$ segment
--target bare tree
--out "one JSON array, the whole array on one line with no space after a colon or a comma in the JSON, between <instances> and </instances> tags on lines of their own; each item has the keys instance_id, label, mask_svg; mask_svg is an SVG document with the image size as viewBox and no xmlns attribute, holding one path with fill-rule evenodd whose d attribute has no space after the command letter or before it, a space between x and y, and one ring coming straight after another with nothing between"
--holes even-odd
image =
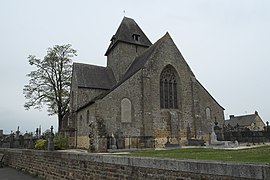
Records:
<instances>
[{"instance_id":1,"label":"bare tree","mask_svg":"<svg viewBox=\"0 0 270 180\"><path fill-rule=\"evenodd\" d=\"M27 76L30 77L29 84L24 86L23 93L28 101L24 105L25 109L28 110L32 107L36 109L41 109L45 104L50 115L58 114L58 133L62 127L61 128L63 118L68 111L68 107L69 101L71 80L72 68L72 59L76 54L76 50L72 49L70 44L66 45L57 45L52 48L48 48L47 54L43 60L37 58L33 55L29 55L28 58L29 64L36 67L36 70L30 72Z\"/></svg>"}]
</instances>

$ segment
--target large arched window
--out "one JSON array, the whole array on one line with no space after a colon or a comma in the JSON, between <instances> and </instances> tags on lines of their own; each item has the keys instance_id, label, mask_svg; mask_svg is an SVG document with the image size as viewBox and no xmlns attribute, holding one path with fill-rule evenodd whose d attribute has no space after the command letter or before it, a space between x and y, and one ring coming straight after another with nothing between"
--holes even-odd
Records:
<instances>
[{"instance_id":1,"label":"large arched window","mask_svg":"<svg viewBox=\"0 0 270 180\"><path fill-rule=\"evenodd\" d=\"M163 70L160 77L160 107L163 108L167 109L170 108L174 109L178 108L177 97L177 86L176 77L172 67L168 66L163 69Z\"/></svg>"}]
</instances>

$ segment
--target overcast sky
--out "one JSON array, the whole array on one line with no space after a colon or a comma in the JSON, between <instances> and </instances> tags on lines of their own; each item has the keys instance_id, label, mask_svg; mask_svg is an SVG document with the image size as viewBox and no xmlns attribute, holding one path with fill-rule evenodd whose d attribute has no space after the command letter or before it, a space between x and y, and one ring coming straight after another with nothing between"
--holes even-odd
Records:
<instances>
[{"instance_id":1,"label":"overcast sky","mask_svg":"<svg viewBox=\"0 0 270 180\"><path fill-rule=\"evenodd\" d=\"M57 116L48 117L46 107L42 111L36 110L25 111L23 106L25 99L22 91L23 87L30 80L25 76L33 69L28 63L27 56L31 54L43 59L48 47L70 43L74 49L78 50L78 55L73 61L105 66L106 62L105 52L112 36L116 31L124 16L134 19L153 43L155 42L167 32L169 32L185 59L195 74L197 78L213 96L225 109L225 117L231 114L237 115L250 114L257 110L264 121L270 121L270 69L269 55L270 51L270 0L264 0L173 0L169 1L159 0L146 1L140 0L133 1L121 0L107 1L101 0L95 1L79 0L75 1L67 0L48 0L44 1L38 0L6 0L1 2L0 11L0 78L1 82L0 105L0 129L4 129L5 134L16 130L19 125L22 132L33 132L40 124L43 131L49 129L52 124L57 129Z\"/></svg>"}]
</instances>

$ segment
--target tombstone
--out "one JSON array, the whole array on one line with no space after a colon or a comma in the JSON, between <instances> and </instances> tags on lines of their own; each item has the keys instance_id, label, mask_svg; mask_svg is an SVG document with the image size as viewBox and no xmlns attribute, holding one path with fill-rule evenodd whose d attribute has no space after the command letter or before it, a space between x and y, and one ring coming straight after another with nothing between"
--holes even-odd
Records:
<instances>
[{"instance_id":1,"label":"tombstone","mask_svg":"<svg viewBox=\"0 0 270 180\"><path fill-rule=\"evenodd\" d=\"M116 138L115 138L113 133L112 132L111 145L110 143L111 149L115 150L116 148L117 150L116 142Z\"/></svg>"},{"instance_id":2,"label":"tombstone","mask_svg":"<svg viewBox=\"0 0 270 180\"><path fill-rule=\"evenodd\" d=\"M165 147L169 147L171 143L171 139L170 136L167 136L167 142L165 143Z\"/></svg>"},{"instance_id":3,"label":"tombstone","mask_svg":"<svg viewBox=\"0 0 270 180\"><path fill-rule=\"evenodd\" d=\"M98 149L97 147L98 152L106 152L107 150L107 138L105 137L98 137L97 142L98 146L97 144Z\"/></svg>"},{"instance_id":4,"label":"tombstone","mask_svg":"<svg viewBox=\"0 0 270 180\"><path fill-rule=\"evenodd\" d=\"M24 142L25 140L23 135L19 135L19 144L18 148L24 148L24 144L25 146Z\"/></svg>"},{"instance_id":5,"label":"tombstone","mask_svg":"<svg viewBox=\"0 0 270 180\"><path fill-rule=\"evenodd\" d=\"M9 142L9 147L11 148L15 147L14 146L15 139L14 136L15 135L12 130L10 135Z\"/></svg>"},{"instance_id":6,"label":"tombstone","mask_svg":"<svg viewBox=\"0 0 270 180\"><path fill-rule=\"evenodd\" d=\"M28 143L28 147L26 148L30 149L33 149L34 147L33 137L31 133L30 135L30 138Z\"/></svg>"},{"instance_id":7,"label":"tombstone","mask_svg":"<svg viewBox=\"0 0 270 180\"><path fill-rule=\"evenodd\" d=\"M20 136L19 125L16 132L16 134L14 144L14 148L19 148L20 144Z\"/></svg>"},{"instance_id":8,"label":"tombstone","mask_svg":"<svg viewBox=\"0 0 270 180\"><path fill-rule=\"evenodd\" d=\"M91 121L89 125L90 130L89 135L89 147L88 152L95 152L95 147L94 143L95 137L94 131L95 129L95 125L93 121Z\"/></svg>"},{"instance_id":9,"label":"tombstone","mask_svg":"<svg viewBox=\"0 0 270 180\"><path fill-rule=\"evenodd\" d=\"M3 130L0 130L0 137L3 137Z\"/></svg>"},{"instance_id":10,"label":"tombstone","mask_svg":"<svg viewBox=\"0 0 270 180\"><path fill-rule=\"evenodd\" d=\"M187 144L190 146L205 146L204 142L205 143L202 137L202 131L199 131L199 132L196 137L198 137L194 139L192 138L191 137L191 132L189 124L187 126Z\"/></svg>"},{"instance_id":11,"label":"tombstone","mask_svg":"<svg viewBox=\"0 0 270 180\"><path fill-rule=\"evenodd\" d=\"M51 126L51 130L50 135L48 141L48 151L54 151L54 140L53 142L54 137L53 130L53 126Z\"/></svg>"},{"instance_id":12,"label":"tombstone","mask_svg":"<svg viewBox=\"0 0 270 180\"><path fill-rule=\"evenodd\" d=\"M38 131L38 137L42 136L41 135L41 126L40 124Z\"/></svg>"},{"instance_id":13,"label":"tombstone","mask_svg":"<svg viewBox=\"0 0 270 180\"><path fill-rule=\"evenodd\" d=\"M125 140L123 134L123 133L119 128L116 132L116 144L118 149L124 149L125 147Z\"/></svg>"},{"instance_id":14,"label":"tombstone","mask_svg":"<svg viewBox=\"0 0 270 180\"><path fill-rule=\"evenodd\" d=\"M189 124L187 124L187 136L186 134L187 140L191 139L191 132Z\"/></svg>"},{"instance_id":15,"label":"tombstone","mask_svg":"<svg viewBox=\"0 0 270 180\"><path fill-rule=\"evenodd\" d=\"M37 140L39 137L39 131L37 127L35 132L36 134L35 133Z\"/></svg>"},{"instance_id":16,"label":"tombstone","mask_svg":"<svg viewBox=\"0 0 270 180\"><path fill-rule=\"evenodd\" d=\"M212 131L210 137L211 135L211 144L215 144L217 141L217 137L215 133L214 128L215 127L212 123Z\"/></svg>"}]
</instances>

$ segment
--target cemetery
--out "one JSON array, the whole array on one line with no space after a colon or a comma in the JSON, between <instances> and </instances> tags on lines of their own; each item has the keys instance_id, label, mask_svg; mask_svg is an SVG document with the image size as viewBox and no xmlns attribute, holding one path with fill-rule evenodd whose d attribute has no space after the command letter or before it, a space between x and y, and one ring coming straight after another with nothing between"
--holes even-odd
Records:
<instances>
[{"instance_id":1,"label":"cemetery","mask_svg":"<svg viewBox=\"0 0 270 180\"><path fill-rule=\"evenodd\" d=\"M42 133L38 127L35 133L29 133L21 134L18 126L16 131L8 135L1 133L0 158L2 167L9 166L31 174L39 178L50 179L128 179L136 178L145 179L154 179L175 178L179 177L195 179L229 179L233 178L240 179L267 179L270 175L270 164L260 163L227 162L221 161L181 159L173 158L174 159L146 157L136 157L125 155L116 155L120 152L136 152L136 150L151 149L155 150L155 142L140 145L135 142L142 142L142 139L149 140L149 137L141 137L140 139L130 138L131 143L126 147L122 136L116 135L102 137L101 141L107 146L103 149L108 153L101 153L93 152L91 145L91 130L89 130L89 149L76 149L76 147L71 147L64 150L59 150L55 147L54 140L57 136L53 132L53 126L46 133ZM269 131L268 122L264 131L255 131L235 133L235 129L230 131L230 136L224 136L228 131L222 131L216 122L209 134L210 139L207 142L202 139L196 139L190 135L187 135L188 139L186 139L187 144L176 147L170 143L170 137L164 145L164 149L175 149L198 146L206 148L238 148L239 145L246 146L252 146L260 144L265 144L269 142ZM44 149L40 150L34 149L39 140L45 140ZM136 144L136 146L130 146L132 144ZM158 153L159 148L156 149Z\"/></svg>"},{"instance_id":2,"label":"cemetery","mask_svg":"<svg viewBox=\"0 0 270 180\"><path fill-rule=\"evenodd\" d=\"M188 146L206 146L210 147L217 146L221 146L224 148L232 147L236 147L240 144L245 144L248 146L259 144L264 144L270 142L270 127L268 121L262 131L255 131L247 129L241 130L237 126L228 128L229 127L220 127L217 122L211 125L213 129L209 133L209 137L206 139L198 135L195 139L194 135L192 136L189 125L186 129L186 138L181 138L186 144L174 144L169 136L167 138L167 142L163 143L163 148L175 147ZM58 149L82 149L86 150L90 152L96 152L94 147L94 142L98 142L100 152L106 152L116 150L138 149L153 148L157 148L155 138L150 136L132 137L127 137L122 134L119 129L116 134L114 134L107 136L98 137L94 139L93 132L94 131L93 126L89 125L89 148L80 148L69 144L67 136L65 139L64 135L58 134L57 133L57 137L64 137L59 141L63 141L61 147L55 147ZM16 131L9 134L3 134L3 130L0 131L0 148L10 148L31 149L35 149L35 145L36 145L38 141L43 140L44 144L41 150L47 150L52 151L55 149L54 145L55 140L55 136L52 125L46 132L41 133L41 127L37 128L35 132L21 134L18 126ZM39 148L36 146L36 149L41 149Z\"/></svg>"}]
</instances>

